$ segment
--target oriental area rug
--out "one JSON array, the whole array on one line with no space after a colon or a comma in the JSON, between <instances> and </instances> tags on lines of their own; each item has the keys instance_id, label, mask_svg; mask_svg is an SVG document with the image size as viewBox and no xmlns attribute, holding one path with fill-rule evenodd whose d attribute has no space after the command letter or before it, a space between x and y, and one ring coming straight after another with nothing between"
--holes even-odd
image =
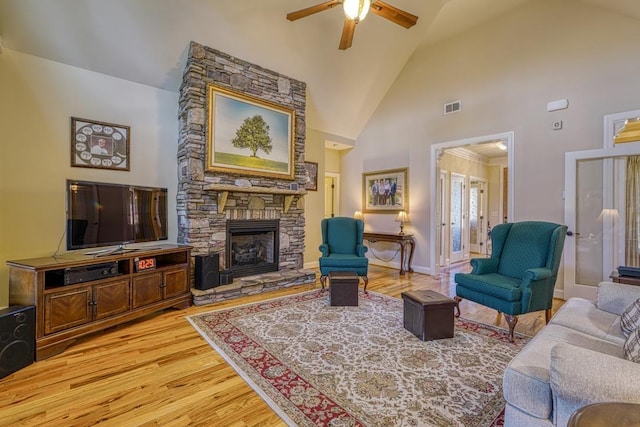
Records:
<instances>
[{"instance_id":1,"label":"oriental area rug","mask_svg":"<svg viewBox=\"0 0 640 427\"><path fill-rule=\"evenodd\" d=\"M455 319L455 333L454 338L423 342L403 328L403 300L371 292L360 295L358 307L333 307L329 305L328 293L316 290L299 294L238 307L189 316L188 320L199 332L288 425L297 426L501 426L505 402L502 396L502 378L507 365L530 338L516 335L515 343L510 343L504 330L463 319Z\"/></svg>"}]
</instances>

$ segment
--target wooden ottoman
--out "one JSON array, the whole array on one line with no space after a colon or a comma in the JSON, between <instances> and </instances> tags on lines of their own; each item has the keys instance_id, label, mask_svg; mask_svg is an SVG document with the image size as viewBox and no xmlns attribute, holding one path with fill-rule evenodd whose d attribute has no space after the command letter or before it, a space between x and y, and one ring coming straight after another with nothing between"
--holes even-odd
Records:
<instances>
[{"instance_id":1,"label":"wooden ottoman","mask_svg":"<svg viewBox=\"0 0 640 427\"><path fill-rule=\"evenodd\" d=\"M330 296L330 306L358 306L358 288L359 278L355 272L340 272L334 271L328 273Z\"/></svg>"},{"instance_id":2,"label":"wooden ottoman","mask_svg":"<svg viewBox=\"0 0 640 427\"><path fill-rule=\"evenodd\" d=\"M423 341L450 338L454 337L454 307L457 305L455 300L439 293L429 290L418 290L401 293L404 305L403 320L403 324L406 329L411 332Z\"/></svg>"}]
</instances>

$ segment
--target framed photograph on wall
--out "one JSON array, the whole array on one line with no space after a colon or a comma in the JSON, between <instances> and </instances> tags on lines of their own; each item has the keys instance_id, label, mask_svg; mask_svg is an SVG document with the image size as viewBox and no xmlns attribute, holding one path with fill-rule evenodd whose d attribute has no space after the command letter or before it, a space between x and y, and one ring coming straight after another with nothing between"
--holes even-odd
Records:
<instances>
[{"instance_id":1,"label":"framed photograph on wall","mask_svg":"<svg viewBox=\"0 0 640 427\"><path fill-rule=\"evenodd\" d=\"M130 127L116 124L87 119L71 117L71 166L130 171Z\"/></svg>"},{"instance_id":2,"label":"framed photograph on wall","mask_svg":"<svg viewBox=\"0 0 640 427\"><path fill-rule=\"evenodd\" d=\"M363 173L362 193L362 211L370 213L396 213L401 210L408 211L409 194L408 181L408 168L395 169L367 172Z\"/></svg>"},{"instance_id":3,"label":"framed photograph on wall","mask_svg":"<svg viewBox=\"0 0 640 427\"><path fill-rule=\"evenodd\" d=\"M314 162L310 162L304 161L305 173L305 184L304 186L306 190L317 191L318 187L318 163Z\"/></svg>"},{"instance_id":4,"label":"framed photograph on wall","mask_svg":"<svg viewBox=\"0 0 640 427\"><path fill-rule=\"evenodd\" d=\"M293 160L295 111L268 101L235 92L211 84L207 86L208 93L207 170L290 179L294 179L294 167Z\"/></svg>"}]
</instances>

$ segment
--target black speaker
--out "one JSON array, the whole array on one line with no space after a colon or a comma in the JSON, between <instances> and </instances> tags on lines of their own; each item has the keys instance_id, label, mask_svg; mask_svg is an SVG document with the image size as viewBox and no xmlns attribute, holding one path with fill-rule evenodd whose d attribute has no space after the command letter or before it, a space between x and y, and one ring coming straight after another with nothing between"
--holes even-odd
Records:
<instances>
[{"instance_id":1,"label":"black speaker","mask_svg":"<svg viewBox=\"0 0 640 427\"><path fill-rule=\"evenodd\" d=\"M201 290L207 290L220 285L219 274L219 253L213 253L206 255L195 255L195 288Z\"/></svg>"},{"instance_id":2,"label":"black speaker","mask_svg":"<svg viewBox=\"0 0 640 427\"><path fill-rule=\"evenodd\" d=\"M35 308L32 306L11 306L0 311L0 378L4 378L10 374L33 363L35 358Z\"/></svg>"}]
</instances>

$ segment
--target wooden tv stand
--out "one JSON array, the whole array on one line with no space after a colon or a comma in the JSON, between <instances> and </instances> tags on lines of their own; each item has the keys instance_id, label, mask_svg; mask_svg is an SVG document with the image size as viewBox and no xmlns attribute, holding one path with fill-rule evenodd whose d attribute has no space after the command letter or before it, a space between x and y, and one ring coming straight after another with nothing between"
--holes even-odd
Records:
<instances>
[{"instance_id":1,"label":"wooden tv stand","mask_svg":"<svg viewBox=\"0 0 640 427\"><path fill-rule=\"evenodd\" d=\"M65 254L56 258L50 257L8 261L10 290L9 301L11 305L34 305L36 312L36 360L41 360L62 352L79 337L117 325L165 308L187 308L191 303L190 280L190 254L192 248L188 246L160 244L138 250L94 256L83 254Z\"/></svg>"}]
</instances>

